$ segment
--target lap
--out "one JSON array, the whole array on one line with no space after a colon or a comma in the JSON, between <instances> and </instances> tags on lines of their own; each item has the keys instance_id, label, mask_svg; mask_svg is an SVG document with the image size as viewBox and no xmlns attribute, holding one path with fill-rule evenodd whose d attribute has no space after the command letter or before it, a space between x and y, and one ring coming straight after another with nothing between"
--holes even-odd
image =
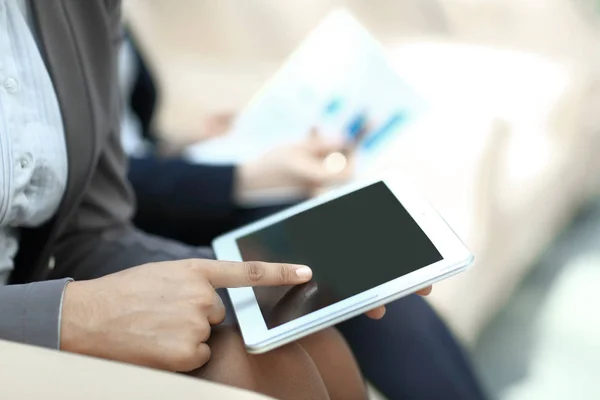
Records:
<instances>
[{"instance_id":1,"label":"lap","mask_svg":"<svg viewBox=\"0 0 600 400\"><path fill-rule=\"evenodd\" d=\"M317 368L308 354L296 343L291 344L262 355L251 355L246 352L243 342L235 330L229 327L217 327L208 341L212 351L211 360L203 367L193 372L192 375L203 379L258 392L281 399L328 399L328 393L324 383L320 376Z\"/></svg>"},{"instance_id":2,"label":"lap","mask_svg":"<svg viewBox=\"0 0 600 400\"><path fill-rule=\"evenodd\" d=\"M339 333L331 328L264 354L252 355L246 352L242 339L233 327L215 327L209 342L212 352L211 360L205 365L191 374L196 377L265 394L280 399L340 399L349 400L366 398L366 392L359 370L347 345Z\"/></svg>"}]
</instances>

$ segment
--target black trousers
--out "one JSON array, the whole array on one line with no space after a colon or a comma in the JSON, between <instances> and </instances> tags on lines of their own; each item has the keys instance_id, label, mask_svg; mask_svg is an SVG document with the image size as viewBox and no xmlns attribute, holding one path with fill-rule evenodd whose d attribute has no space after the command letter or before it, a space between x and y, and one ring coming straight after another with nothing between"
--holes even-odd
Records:
<instances>
[{"instance_id":1,"label":"black trousers","mask_svg":"<svg viewBox=\"0 0 600 400\"><path fill-rule=\"evenodd\" d=\"M437 399L452 400L479 400L485 397L467 356L445 324L422 297L411 295L387 305L387 312L383 320L375 321L363 316L341 323L338 328L349 344L365 377L384 395L389 399L433 400ZM227 216L208 220L204 214L200 220L191 215L186 224L156 223L156 217L152 222L146 221L138 215L135 220L137 226L151 233L196 245L210 245L210 241L219 234L279 210L285 206L255 209L239 209ZM137 202L144 202L143 197Z\"/></svg>"}]
</instances>

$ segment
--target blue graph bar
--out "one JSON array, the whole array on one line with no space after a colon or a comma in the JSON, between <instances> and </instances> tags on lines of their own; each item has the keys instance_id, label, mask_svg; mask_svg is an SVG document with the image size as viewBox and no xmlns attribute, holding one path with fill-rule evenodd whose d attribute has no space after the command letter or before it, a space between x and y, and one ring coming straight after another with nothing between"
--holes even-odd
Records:
<instances>
[{"instance_id":1,"label":"blue graph bar","mask_svg":"<svg viewBox=\"0 0 600 400\"><path fill-rule=\"evenodd\" d=\"M364 139L362 146L363 148L369 150L381 144L395 132L407 120L407 116L405 112L400 112L395 114L389 119L378 129L373 132Z\"/></svg>"}]
</instances>

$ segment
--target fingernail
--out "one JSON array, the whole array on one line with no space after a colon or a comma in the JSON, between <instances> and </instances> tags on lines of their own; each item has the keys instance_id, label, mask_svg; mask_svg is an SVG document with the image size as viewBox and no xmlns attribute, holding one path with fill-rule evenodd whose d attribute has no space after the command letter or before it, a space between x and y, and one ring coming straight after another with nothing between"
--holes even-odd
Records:
<instances>
[{"instance_id":1,"label":"fingernail","mask_svg":"<svg viewBox=\"0 0 600 400\"><path fill-rule=\"evenodd\" d=\"M312 271L309 267L305 266L302 266L298 268L295 270L297 276L302 279L308 279L312 277Z\"/></svg>"}]
</instances>

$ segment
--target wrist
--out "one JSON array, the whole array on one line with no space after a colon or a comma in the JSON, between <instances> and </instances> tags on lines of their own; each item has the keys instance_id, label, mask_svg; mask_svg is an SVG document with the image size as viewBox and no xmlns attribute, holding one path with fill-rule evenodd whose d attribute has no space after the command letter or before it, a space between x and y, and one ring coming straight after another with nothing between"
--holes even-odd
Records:
<instances>
[{"instance_id":1,"label":"wrist","mask_svg":"<svg viewBox=\"0 0 600 400\"><path fill-rule=\"evenodd\" d=\"M253 160L240 165L236 168L236 172L234 188L234 195L236 199L244 198L249 192L267 187L263 179L264 173L261 171L259 163Z\"/></svg>"},{"instance_id":2,"label":"wrist","mask_svg":"<svg viewBox=\"0 0 600 400\"><path fill-rule=\"evenodd\" d=\"M88 343L90 342L91 330L89 326L91 315L88 305L89 299L86 282L71 282L65 286L61 310L60 335L60 350L83 354L89 354L88 347Z\"/></svg>"}]
</instances>

